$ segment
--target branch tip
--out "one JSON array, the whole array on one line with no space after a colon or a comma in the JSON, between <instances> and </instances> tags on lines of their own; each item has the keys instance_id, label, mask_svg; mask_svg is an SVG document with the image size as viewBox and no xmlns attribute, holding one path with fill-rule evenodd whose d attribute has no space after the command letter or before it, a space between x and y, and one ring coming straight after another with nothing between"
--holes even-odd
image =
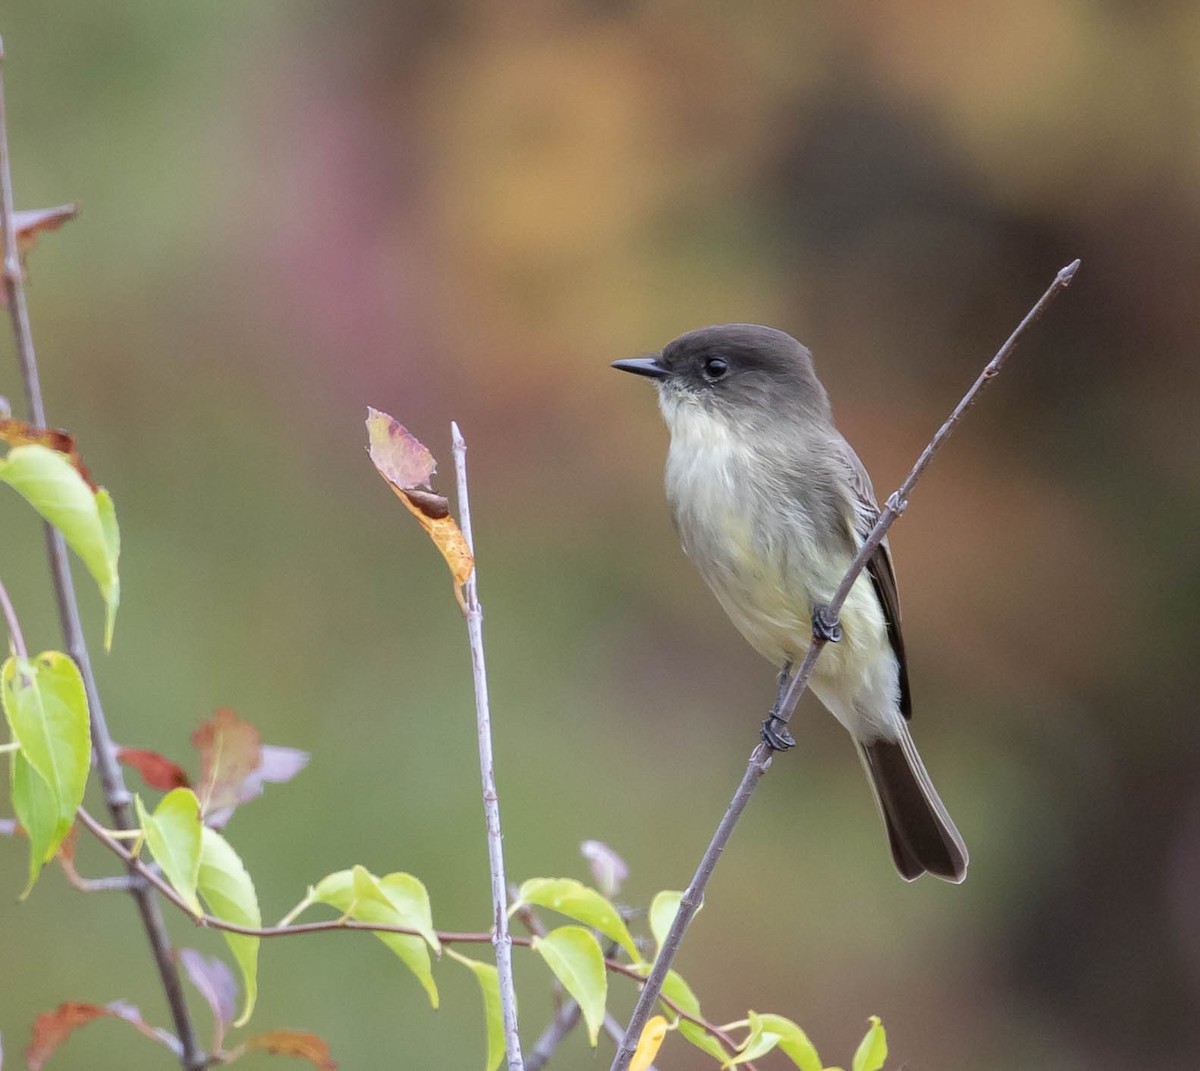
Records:
<instances>
[{"instance_id":1,"label":"branch tip","mask_svg":"<svg viewBox=\"0 0 1200 1071\"><path fill-rule=\"evenodd\" d=\"M1069 286L1082 263L1078 258L1060 270L1057 277L1057 282L1063 286Z\"/></svg>"}]
</instances>

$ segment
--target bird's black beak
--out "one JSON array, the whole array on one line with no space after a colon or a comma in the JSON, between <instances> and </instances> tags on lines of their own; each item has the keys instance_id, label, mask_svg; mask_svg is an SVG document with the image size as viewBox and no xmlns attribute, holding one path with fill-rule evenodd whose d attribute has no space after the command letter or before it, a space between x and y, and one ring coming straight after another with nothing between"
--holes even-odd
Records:
<instances>
[{"instance_id":1,"label":"bird's black beak","mask_svg":"<svg viewBox=\"0 0 1200 1071\"><path fill-rule=\"evenodd\" d=\"M611 365L616 369L655 379L664 379L670 374L659 362L658 355L650 357L617 360Z\"/></svg>"}]
</instances>

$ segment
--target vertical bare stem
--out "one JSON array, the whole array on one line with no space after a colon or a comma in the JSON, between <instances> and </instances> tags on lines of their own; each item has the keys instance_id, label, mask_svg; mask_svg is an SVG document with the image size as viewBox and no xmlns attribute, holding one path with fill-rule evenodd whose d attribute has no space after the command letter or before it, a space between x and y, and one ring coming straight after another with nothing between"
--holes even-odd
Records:
<instances>
[{"instance_id":1,"label":"vertical bare stem","mask_svg":"<svg viewBox=\"0 0 1200 1071\"><path fill-rule=\"evenodd\" d=\"M610 1071L626 1071L686 930L699 907L708 881L755 787L772 762L769 749L761 742L753 751L746 772L681 901L680 907L644 987ZM1056 294L1070 284L1081 262L1077 260L1060 270L1058 275L976 379L920 455L909 474L892 496L850 565L827 608L835 620L854 583L896 519L907 506L907 496L986 383L993 379L1028 327L1037 320ZM812 673L825 642L815 635L784 699L777 717L785 723L790 717Z\"/></svg>"},{"instance_id":2,"label":"vertical bare stem","mask_svg":"<svg viewBox=\"0 0 1200 1071\"><path fill-rule=\"evenodd\" d=\"M10 638L10 648L13 654L19 658L26 659L28 655L23 636L16 613L5 586L0 582L0 609L6 622Z\"/></svg>"},{"instance_id":3,"label":"vertical bare stem","mask_svg":"<svg viewBox=\"0 0 1200 1071\"><path fill-rule=\"evenodd\" d=\"M508 926L507 891L504 867L499 802L495 779L486 670L482 632L482 611L477 592L477 567L465 583L466 618L472 658L481 774L488 843L494 917L493 940L498 973L509 1071L523 1071L524 1067L519 1040L511 951L512 944ZM474 555L474 547L468 496L465 441L457 424L451 424L460 524L468 546Z\"/></svg>"},{"instance_id":4,"label":"vertical bare stem","mask_svg":"<svg viewBox=\"0 0 1200 1071\"><path fill-rule=\"evenodd\" d=\"M65 542L59 532L47 523L45 536L59 615L67 650L79 667L87 695L96 767L114 827L123 829L134 828L130 796L121 773L98 694L81 623ZM31 421L41 428L47 424L25 294L14 220L14 205L3 87L4 47L0 39L0 228L3 232L3 272L5 292L14 333L19 365ZM206 1057L198 1045L165 926L152 890L141 879L134 879L131 890L148 937L182 1049L182 1066L189 1071L199 1071L207 1065Z\"/></svg>"}]
</instances>

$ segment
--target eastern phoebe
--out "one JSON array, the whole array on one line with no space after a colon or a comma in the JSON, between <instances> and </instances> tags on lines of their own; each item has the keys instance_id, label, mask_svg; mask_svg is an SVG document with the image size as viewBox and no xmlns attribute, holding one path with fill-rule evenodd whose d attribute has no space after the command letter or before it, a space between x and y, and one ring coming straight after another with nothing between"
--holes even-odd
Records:
<instances>
[{"instance_id":1,"label":"eastern phoebe","mask_svg":"<svg viewBox=\"0 0 1200 1071\"><path fill-rule=\"evenodd\" d=\"M928 872L954 883L964 879L969 855L929 778L907 728L911 705L895 578L886 539L855 583L836 623L830 620L826 606L879 514L870 479L856 454L834 426L826 392L817 378L809 350L783 331L751 324L728 324L693 330L670 343L656 356L614 362L614 368L653 378L671 438L665 476L667 499L684 548L744 638L779 670L782 698L793 666L802 659L814 632L832 640L816 663L809 687L853 737L878 803L897 870L908 881ZM769 746L779 751L795 743L777 718L778 700L761 733Z\"/></svg>"}]
</instances>

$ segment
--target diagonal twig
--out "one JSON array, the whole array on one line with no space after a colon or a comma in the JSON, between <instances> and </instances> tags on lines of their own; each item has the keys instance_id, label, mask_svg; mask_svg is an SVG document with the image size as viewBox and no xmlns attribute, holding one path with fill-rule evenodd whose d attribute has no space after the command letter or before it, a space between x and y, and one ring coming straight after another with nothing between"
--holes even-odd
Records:
<instances>
[{"instance_id":1,"label":"diagonal twig","mask_svg":"<svg viewBox=\"0 0 1200 1071\"><path fill-rule=\"evenodd\" d=\"M102 709L82 627L65 541L60 533L47 522L45 534L59 616L67 650L79 668L86 690L97 771L113 824L122 829L134 828L130 797L114 755L112 741ZM17 356L31 421L39 427L47 427L47 422L25 294L14 220L14 204L2 78L4 47L0 39L0 228L3 232L3 281L17 349ZM208 1061L198 1045L172 949L159 908L151 891L141 882L135 882L129 891L137 904L182 1048L181 1062L186 1071L200 1071Z\"/></svg>"},{"instance_id":2,"label":"diagonal twig","mask_svg":"<svg viewBox=\"0 0 1200 1071\"><path fill-rule=\"evenodd\" d=\"M638 1000L610 1071L626 1070L686 930L699 907L710 876L758 782L771 765L771 753L765 743L756 745L741 781L683 897L676 916ZM834 621L862 569L901 513L907 508L909 493L988 381L994 378L1026 330L1039 318L1054 297L1069 285L1081 263L1077 259L1059 271L1055 279L993 357L922 452L906 479L889 499L878 520L849 567L828 607ZM777 717L786 724L810 678L825 641L815 634L804 658L789 687Z\"/></svg>"},{"instance_id":3,"label":"diagonal twig","mask_svg":"<svg viewBox=\"0 0 1200 1071\"><path fill-rule=\"evenodd\" d=\"M507 889L504 868L499 802L495 778L486 669L482 633L482 611L477 592L477 568L473 568L465 584L465 608L472 660L477 719L479 753L488 844L494 917L493 942L498 973L508 1067L510 1071L524 1071L519 1038L511 953L512 939L508 928ZM451 425L460 524L466 543L474 556L474 548L468 497L465 442L457 423Z\"/></svg>"}]
</instances>

